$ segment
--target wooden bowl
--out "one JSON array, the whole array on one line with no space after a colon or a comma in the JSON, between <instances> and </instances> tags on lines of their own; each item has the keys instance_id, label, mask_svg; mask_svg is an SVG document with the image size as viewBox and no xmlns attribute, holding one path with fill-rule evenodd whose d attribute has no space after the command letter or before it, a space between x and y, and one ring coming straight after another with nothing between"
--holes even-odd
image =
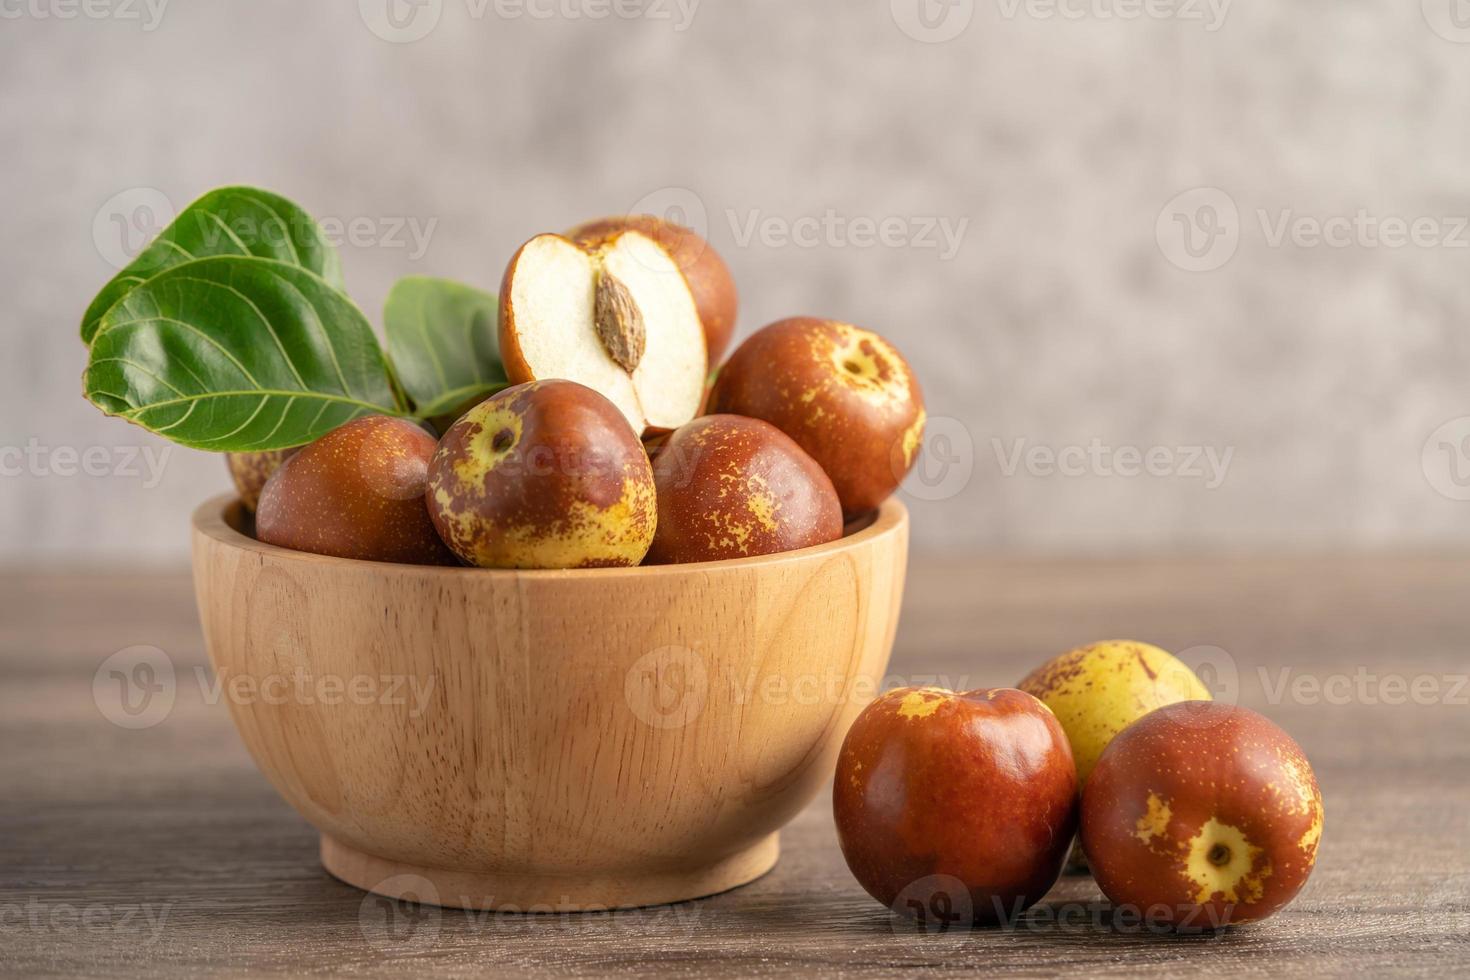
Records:
<instances>
[{"instance_id":1,"label":"wooden bowl","mask_svg":"<svg viewBox=\"0 0 1470 980\"><path fill-rule=\"evenodd\" d=\"M285 799L321 832L321 862L338 879L381 894L448 906L543 911L636 906L689 899L736 887L766 873L778 859L778 829L804 807L830 777L841 740L855 715L878 691L895 634L905 573L908 517L903 504L890 499L870 522L831 544L789 553L732 561L626 569L523 571L409 566L332 558L269 546L241 532L249 519L231 496L205 502L193 515L193 574L207 647L239 732L258 765Z\"/></svg>"}]
</instances>

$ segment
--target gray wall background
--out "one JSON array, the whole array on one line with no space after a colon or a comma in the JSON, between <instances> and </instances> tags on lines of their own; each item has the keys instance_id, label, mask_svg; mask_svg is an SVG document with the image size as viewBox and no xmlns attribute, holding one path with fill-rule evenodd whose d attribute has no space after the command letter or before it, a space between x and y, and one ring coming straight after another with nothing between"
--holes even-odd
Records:
<instances>
[{"instance_id":1,"label":"gray wall background","mask_svg":"<svg viewBox=\"0 0 1470 980\"><path fill-rule=\"evenodd\" d=\"M357 231L342 247L349 289L375 322L391 281L408 272L450 276L494 289L510 252L529 235L604 213L680 207L726 257L742 289L741 335L781 315L821 312L887 334L914 362L935 418L929 464L908 490L921 552L1125 552L1460 547L1470 542L1465 436L1470 434L1470 229L1470 5L1461 0L1201 4L1193 0L925 0L632 3L585 0L249 2L6 0L0 7L1 309L7 350L0 360L0 562L151 565L185 560L188 510L227 484L221 460L173 448L156 479L127 455L167 444L96 411L79 397L79 315L126 245L115 222L163 199L178 208L215 184L259 183ZM1152 473L1119 475L1130 461L1097 451L1054 472L1040 459L1007 465L1020 448L1156 447ZM1203 449L1230 459L1222 483L1187 463ZM66 460L93 447L106 473L73 473ZM883 223L888 240L872 243L863 222ZM1347 236L1313 242L1313 222ZM1398 220L1418 239L1394 248ZM952 248L930 223L961 232ZM411 221L426 241L392 229Z\"/></svg>"}]
</instances>

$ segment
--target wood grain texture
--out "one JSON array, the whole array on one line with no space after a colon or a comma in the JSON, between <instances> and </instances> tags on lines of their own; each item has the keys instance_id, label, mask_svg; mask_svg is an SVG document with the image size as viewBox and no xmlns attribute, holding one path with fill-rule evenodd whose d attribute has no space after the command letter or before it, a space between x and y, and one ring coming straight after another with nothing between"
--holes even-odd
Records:
<instances>
[{"instance_id":1,"label":"wood grain texture","mask_svg":"<svg viewBox=\"0 0 1470 980\"><path fill-rule=\"evenodd\" d=\"M1065 878L1020 929L923 936L895 930L842 866L824 793L782 831L782 857L773 872L746 886L703 901L604 914L523 916L399 909L330 878L318 865L316 832L279 798L250 760L222 704L213 698L190 582L186 575L7 575L0 590L0 745L0 970L9 975L210 976L312 974L477 976L506 970L530 975L627 976L655 970L678 976L1052 974L1253 976L1458 975L1470 950L1470 710L1460 678L1470 669L1470 560L1380 557L1111 562L1005 561L913 565L890 680L984 686L1013 683L1047 657L1089 639L1131 635L1176 650L1211 644L1229 653L1240 702L1268 713L1302 743L1320 778L1328 814L1317 870L1298 900L1275 918L1214 937L1174 939L1107 922L1105 907L1089 878ZM166 650L178 679L172 710L160 724L132 732L109 723L93 700L92 677L108 654L135 643ZM1404 703L1393 677L1439 684L1428 704ZM1341 692L1311 696L1311 682L1339 688Z\"/></svg>"},{"instance_id":2,"label":"wood grain texture","mask_svg":"<svg viewBox=\"0 0 1470 980\"><path fill-rule=\"evenodd\" d=\"M489 570L349 561L274 547L240 534L240 506L227 494L200 505L193 518L194 577L207 649L239 732L262 771L287 801L323 834L322 862L338 878L382 894L460 908L563 911L639 906L701 897L750 882L775 864L778 831L827 784L847 726L880 687L897 626L906 563L907 511L896 499L848 537L812 548L749 559L645 568L566 571Z\"/></svg>"}]
</instances>

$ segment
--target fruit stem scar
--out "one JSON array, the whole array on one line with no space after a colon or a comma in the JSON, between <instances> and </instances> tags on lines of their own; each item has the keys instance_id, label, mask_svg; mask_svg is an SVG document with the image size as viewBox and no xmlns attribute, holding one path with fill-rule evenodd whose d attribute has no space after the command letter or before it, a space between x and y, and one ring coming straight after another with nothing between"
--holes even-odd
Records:
<instances>
[{"instance_id":1,"label":"fruit stem scar","mask_svg":"<svg viewBox=\"0 0 1470 980\"><path fill-rule=\"evenodd\" d=\"M514 435L509 428L503 428L496 433L492 440L491 447L493 451L498 453L503 452L510 448L514 440Z\"/></svg>"},{"instance_id":2,"label":"fruit stem scar","mask_svg":"<svg viewBox=\"0 0 1470 980\"><path fill-rule=\"evenodd\" d=\"M1274 873L1271 863L1263 858L1263 850L1252 844L1238 827L1223 823L1212 816L1189 842L1182 874L1194 887L1195 901L1203 902L1220 893L1225 901L1250 903L1259 901L1264 891L1264 881Z\"/></svg>"}]
</instances>

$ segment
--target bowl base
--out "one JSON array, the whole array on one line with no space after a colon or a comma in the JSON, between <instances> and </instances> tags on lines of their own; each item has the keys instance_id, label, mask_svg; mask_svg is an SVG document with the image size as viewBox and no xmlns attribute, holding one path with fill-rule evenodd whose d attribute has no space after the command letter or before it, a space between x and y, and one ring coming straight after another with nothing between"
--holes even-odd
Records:
<instances>
[{"instance_id":1,"label":"bowl base","mask_svg":"<svg viewBox=\"0 0 1470 980\"><path fill-rule=\"evenodd\" d=\"M689 869L596 877L578 877L559 875L484 874L413 865L381 858L351 847L325 834L321 835L320 856L324 868L336 878L355 887L392 898L443 907L537 913L595 911L663 904L710 896L753 881L773 869L779 856L779 834L773 833L751 846L711 865Z\"/></svg>"}]
</instances>

